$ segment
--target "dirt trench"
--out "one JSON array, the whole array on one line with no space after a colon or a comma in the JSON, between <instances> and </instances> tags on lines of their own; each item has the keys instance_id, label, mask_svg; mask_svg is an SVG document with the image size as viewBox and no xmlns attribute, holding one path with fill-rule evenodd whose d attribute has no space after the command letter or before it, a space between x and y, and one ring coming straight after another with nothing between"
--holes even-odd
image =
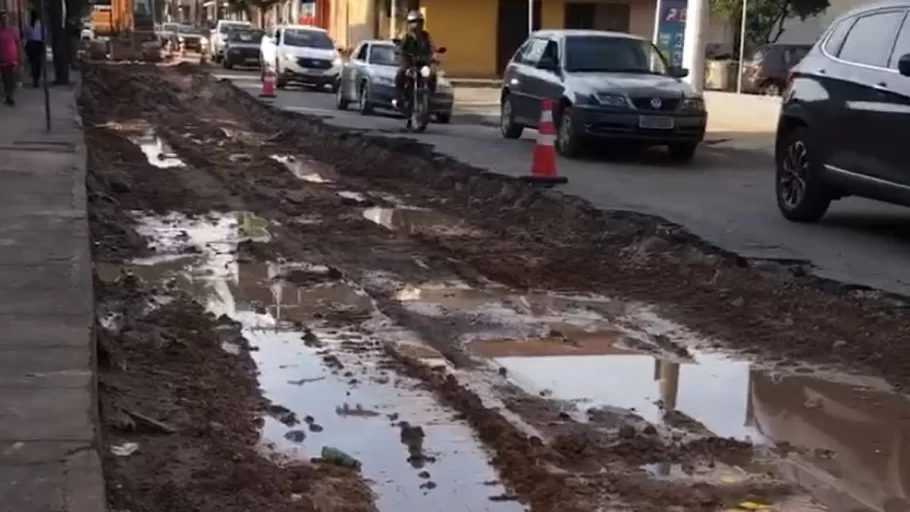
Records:
<instances>
[{"instance_id":1,"label":"dirt trench","mask_svg":"<svg viewBox=\"0 0 910 512\"><path fill-rule=\"evenodd\" d=\"M361 471L320 460L263 454L262 419L270 414L291 425L298 421L264 398L256 377L255 352L236 319L215 315L177 274L160 282L136 276L123 265L133 259L193 257L201 248L191 244L170 248L140 233L141 215L179 213L204 224L219 213L248 212L267 225L268 240L252 237L236 244L236 261L245 266L296 261L327 268L328 272L297 271L270 278L299 288L353 283L371 300L354 308L327 302L290 321L304 345L324 346L309 326L344 330L375 314L413 333L457 371L483 364L458 341L477 320L419 312L402 304L401 284L457 282L482 290L494 285L524 292L596 293L658 305L661 313L725 346L789 363L861 363L901 385L907 378L910 359L896 342L907 328L890 301L858 298L810 278L759 269L750 262L708 247L678 226L629 212L599 212L579 200L531 188L509 179L466 168L415 143L344 132L297 115L275 111L191 66L93 65L86 70L81 105L89 152L90 215L95 261L121 273L98 280L102 416L106 444L138 443L139 451L127 457L106 454L105 463L113 510L371 510L378 505ZM559 404L499 382L505 411L496 409L438 363L430 364L393 343L342 344L337 355L326 349L319 354L331 365L345 354L370 352L383 367L432 390L483 442L507 492L490 500L516 500L536 511L585 511L608 505L633 510L714 510L749 500L771 500L799 491L774 479L752 479L735 484L652 479L641 467L660 462L693 467L752 457L751 446L690 428L669 429L629 415L611 414L603 427L574 420ZM648 351L685 357L687 348L648 338ZM174 153L149 156L140 149L141 138L166 142ZM391 230L364 216L370 210L401 216ZM533 434L516 426L505 412L515 413L534 428ZM267 311L267 299L250 292L254 311ZM358 380L348 366L338 363L333 373ZM224 351L224 343L239 347L237 355ZM431 208L431 215L401 206Z\"/></svg>"}]
</instances>

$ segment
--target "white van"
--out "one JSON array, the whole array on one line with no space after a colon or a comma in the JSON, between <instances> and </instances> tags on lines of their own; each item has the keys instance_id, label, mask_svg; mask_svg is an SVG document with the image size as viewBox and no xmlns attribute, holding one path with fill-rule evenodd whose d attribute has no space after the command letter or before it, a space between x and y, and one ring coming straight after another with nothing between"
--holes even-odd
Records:
<instances>
[{"instance_id":1,"label":"white van","mask_svg":"<svg viewBox=\"0 0 910 512\"><path fill-rule=\"evenodd\" d=\"M335 90L342 65L342 59L334 42L324 29L307 25L286 25L277 28L273 34L263 37L261 45L261 54L263 69L267 67L276 73L276 86L282 88L292 82L319 87L331 86Z\"/></svg>"},{"instance_id":2,"label":"white van","mask_svg":"<svg viewBox=\"0 0 910 512\"><path fill-rule=\"evenodd\" d=\"M226 35L229 30L239 28L244 28L253 29L252 23L246 21L226 20L219 20L210 38L210 49L213 60L220 63L223 58L224 43L226 39Z\"/></svg>"}]
</instances>

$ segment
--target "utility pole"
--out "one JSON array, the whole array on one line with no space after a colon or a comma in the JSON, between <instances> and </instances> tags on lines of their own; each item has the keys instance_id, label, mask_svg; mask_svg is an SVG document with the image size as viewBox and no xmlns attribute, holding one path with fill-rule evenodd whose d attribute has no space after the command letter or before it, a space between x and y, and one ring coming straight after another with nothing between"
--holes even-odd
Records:
<instances>
[{"instance_id":1,"label":"utility pole","mask_svg":"<svg viewBox=\"0 0 910 512\"><path fill-rule=\"evenodd\" d=\"M737 78L737 93L742 94L744 55L746 38L747 20L748 0L743 0L742 7L741 25L740 32L739 58Z\"/></svg>"},{"instance_id":2,"label":"utility pole","mask_svg":"<svg viewBox=\"0 0 910 512\"><path fill-rule=\"evenodd\" d=\"M701 93L704 88L705 60L705 31L708 25L710 0L688 0L684 36L683 59L683 67L689 69L689 74L686 80L696 93Z\"/></svg>"},{"instance_id":3,"label":"utility pole","mask_svg":"<svg viewBox=\"0 0 910 512\"><path fill-rule=\"evenodd\" d=\"M534 16L534 0L528 0L528 34L530 35L534 30L533 18Z\"/></svg>"}]
</instances>

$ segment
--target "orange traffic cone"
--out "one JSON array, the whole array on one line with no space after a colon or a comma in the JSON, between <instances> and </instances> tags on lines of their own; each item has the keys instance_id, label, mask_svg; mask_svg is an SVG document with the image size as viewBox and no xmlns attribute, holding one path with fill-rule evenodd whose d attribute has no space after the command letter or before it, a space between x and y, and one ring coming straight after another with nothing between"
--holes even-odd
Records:
<instances>
[{"instance_id":1,"label":"orange traffic cone","mask_svg":"<svg viewBox=\"0 0 910 512\"><path fill-rule=\"evenodd\" d=\"M563 184L568 182L566 177L558 176L556 166L556 156L554 142L556 135L553 123L552 102L549 98L543 98L541 108L541 116L536 143L534 150L530 176L523 176L522 180L534 183L551 185L556 184Z\"/></svg>"},{"instance_id":2,"label":"orange traffic cone","mask_svg":"<svg viewBox=\"0 0 910 512\"><path fill-rule=\"evenodd\" d=\"M260 95L261 98L276 98L275 89L275 82L276 78L274 72L270 69L267 68L264 72L262 88Z\"/></svg>"}]
</instances>

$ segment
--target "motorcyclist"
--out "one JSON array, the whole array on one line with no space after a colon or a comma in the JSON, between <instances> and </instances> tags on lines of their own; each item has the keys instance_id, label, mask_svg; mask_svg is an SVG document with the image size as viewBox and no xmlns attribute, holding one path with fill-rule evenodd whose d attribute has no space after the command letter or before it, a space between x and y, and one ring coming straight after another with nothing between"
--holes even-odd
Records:
<instances>
[{"instance_id":1,"label":"motorcyclist","mask_svg":"<svg viewBox=\"0 0 910 512\"><path fill-rule=\"evenodd\" d=\"M424 30L424 15L418 10L412 10L407 15L408 30L398 47L399 59L399 65L395 79L396 95L395 106L400 108L406 103L406 71L413 66L415 61L429 61L433 55L434 49L428 32ZM429 81L430 91L435 90L435 72Z\"/></svg>"}]
</instances>

